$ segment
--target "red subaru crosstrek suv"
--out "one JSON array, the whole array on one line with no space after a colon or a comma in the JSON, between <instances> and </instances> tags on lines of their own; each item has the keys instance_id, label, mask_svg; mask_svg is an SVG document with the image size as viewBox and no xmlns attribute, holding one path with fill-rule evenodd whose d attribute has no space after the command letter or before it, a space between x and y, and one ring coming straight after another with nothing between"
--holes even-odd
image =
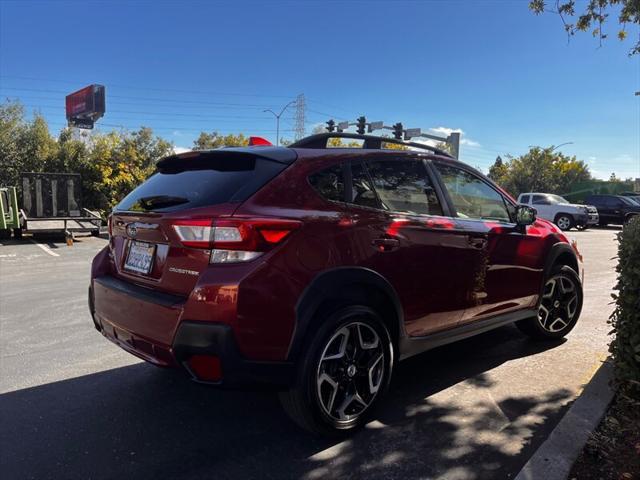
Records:
<instances>
[{"instance_id":1,"label":"red subaru crosstrek suv","mask_svg":"<svg viewBox=\"0 0 640 480\"><path fill-rule=\"evenodd\" d=\"M512 197L479 172L435 148L367 135L326 133L308 137L288 147L255 146L183 153L158 161L156 173L122 200L109 217L109 243L93 260L88 300L95 327L107 338L129 352L155 365L182 368L198 382L224 386L270 384L280 389L282 402L289 415L306 429L326 433L352 429L366 422L388 387L395 363L420 352L512 323L534 338L551 339L564 336L576 325L582 306L581 260L576 248L554 224L535 218L535 209L517 205ZM358 139L363 148L326 148L332 137Z\"/></svg>"}]
</instances>

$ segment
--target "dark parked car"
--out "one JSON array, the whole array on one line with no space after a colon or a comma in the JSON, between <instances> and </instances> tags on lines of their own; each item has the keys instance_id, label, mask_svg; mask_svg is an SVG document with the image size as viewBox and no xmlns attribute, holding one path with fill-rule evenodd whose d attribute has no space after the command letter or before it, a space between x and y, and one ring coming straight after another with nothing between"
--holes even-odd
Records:
<instances>
[{"instance_id":1,"label":"dark parked car","mask_svg":"<svg viewBox=\"0 0 640 480\"><path fill-rule=\"evenodd\" d=\"M395 362L439 346L512 323L536 339L563 338L576 324L582 308L581 259L574 244L552 223L535 217L535 209L520 205L484 175L435 148L376 137L342 133L313 135L286 148L261 146L192 152L171 156L157 163L157 172L120 202L109 218L110 243L94 258L88 300L96 329L123 349L155 365L183 368L196 381L223 387L266 383L281 390L281 401L292 418L305 428L324 433L352 429L366 422L388 387ZM329 138L359 138L364 148L326 148ZM381 148L387 143L401 144L402 150Z\"/></svg>"},{"instance_id":2,"label":"dark parked car","mask_svg":"<svg viewBox=\"0 0 640 480\"><path fill-rule=\"evenodd\" d=\"M608 195L591 195L586 198L585 202L596 207L598 211L601 226L612 224L616 224L621 225L625 224L636 215L640 215L640 205L632 199L626 196Z\"/></svg>"},{"instance_id":3,"label":"dark parked car","mask_svg":"<svg viewBox=\"0 0 640 480\"><path fill-rule=\"evenodd\" d=\"M635 201L636 203L640 204L640 192L622 192L620 195L631 199Z\"/></svg>"}]
</instances>

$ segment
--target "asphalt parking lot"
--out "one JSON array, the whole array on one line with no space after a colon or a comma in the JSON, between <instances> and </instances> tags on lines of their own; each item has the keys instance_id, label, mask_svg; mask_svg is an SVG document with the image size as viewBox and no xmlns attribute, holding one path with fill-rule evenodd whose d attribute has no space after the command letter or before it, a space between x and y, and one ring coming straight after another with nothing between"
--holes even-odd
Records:
<instances>
[{"instance_id":1,"label":"asphalt parking lot","mask_svg":"<svg viewBox=\"0 0 640 480\"><path fill-rule=\"evenodd\" d=\"M0 470L5 478L65 479L148 478L202 479L207 478L398 478L497 479L513 477L561 418L606 355L610 294L615 281L616 228L572 232L585 259L585 301L580 322L564 342L532 343L511 326L417 356L398 366L387 401L375 421L350 438L340 441L314 437L296 428L281 410L275 393L220 391L190 382L182 374L146 365L105 340L93 327L88 313L86 295L91 257L107 243L103 238L83 237L71 248L59 240L5 242L0 248Z\"/></svg>"}]
</instances>

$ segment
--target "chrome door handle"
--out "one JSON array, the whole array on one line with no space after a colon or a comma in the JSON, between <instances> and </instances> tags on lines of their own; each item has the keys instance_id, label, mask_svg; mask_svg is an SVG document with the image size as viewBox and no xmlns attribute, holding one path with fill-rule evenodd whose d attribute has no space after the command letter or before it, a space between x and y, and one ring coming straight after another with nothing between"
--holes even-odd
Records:
<instances>
[{"instance_id":1,"label":"chrome door handle","mask_svg":"<svg viewBox=\"0 0 640 480\"><path fill-rule=\"evenodd\" d=\"M400 244L399 240L391 238L381 238L372 240L372 245L378 250L382 252L388 252L394 250L398 248Z\"/></svg>"},{"instance_id":2,"label":"chrome door handle","mask_svg":"<svg viewBox=\"0 0 640 480\"><path fill-rule=\"evenodd\" d=\"M480 236L469 236L468 238L468 242L471 247L477 249L485 249L488 244L488 239Z\"/></svg>"}]
</instances>

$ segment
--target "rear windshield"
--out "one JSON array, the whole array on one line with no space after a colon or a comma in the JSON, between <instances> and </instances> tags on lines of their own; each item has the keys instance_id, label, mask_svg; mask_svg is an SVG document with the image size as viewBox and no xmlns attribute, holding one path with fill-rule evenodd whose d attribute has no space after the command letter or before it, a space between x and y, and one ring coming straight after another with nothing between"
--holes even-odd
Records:
<instances>
[{"instance_id":1,"label":"rear windshield","mask_svg":"<svg viewBox=\"0 0 640 480\"><path fill-rule=\"evenodd\" d=\"M249 156L226 158L218 156L213 159L179 159L165 165L129 194L116 206L115 211L164 212L181 210L224 203L244 201L284 169L286 165L270 160Z\"/></svg>"}]
</instances>

